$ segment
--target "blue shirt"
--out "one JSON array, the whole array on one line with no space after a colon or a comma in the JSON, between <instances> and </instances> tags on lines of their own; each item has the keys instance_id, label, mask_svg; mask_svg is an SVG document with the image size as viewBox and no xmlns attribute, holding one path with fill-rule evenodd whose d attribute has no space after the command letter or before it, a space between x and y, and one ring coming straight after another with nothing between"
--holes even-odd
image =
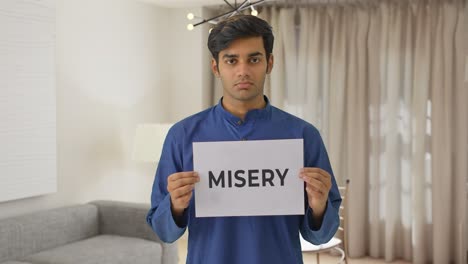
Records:
<instances>
[{"instance_id":1,"label":"blue shirt","mask_svg":"<svg viewBox=\"0 0 468 264\"><path fill-rule=\"evenodd\" d=\"M220 102L215 106L187 118L177 123L170 129L166 138L154 182L151 199L151 208L147 216L147 221L162 241L170 243L182 236L188 226L189 229L187 263L202 264L280 264L303 263L299 235L300 231L304 239L314 244L326 243L333 237L339 225L339 208L341 199L324 144L317 129L309 123L270 105L266 97L266 108L248 111L243 121L225 110ZM312 215L304 190L305 208L306 215L227 217L195 217L194 202L195 192L188 207L183 214L181 226L177 225L173 219L170 207L170 196L167 190L167 177L176 172L193 171L192 142L252 140L271 140L274 139L304 139L304 167L320 167L332 175L332 184L322 225L314 230Z\"/></svg>"}]
</instances>

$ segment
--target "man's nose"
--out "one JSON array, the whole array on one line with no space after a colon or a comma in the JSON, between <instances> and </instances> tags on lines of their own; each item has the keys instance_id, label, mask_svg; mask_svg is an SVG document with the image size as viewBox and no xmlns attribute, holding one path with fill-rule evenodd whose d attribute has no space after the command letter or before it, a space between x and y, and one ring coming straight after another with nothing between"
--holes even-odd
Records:
<instances>
[{"instance_id":1,"label":"man's nose","mask_svg":"<svg viewBox=\"0 0 468 264\"><path fill-rule=\"evenodd\" d=\"M250 67L248 63L246 62L239 62L237 66L237 72L239 77L243 77L250 76Z\"/></svg>"}]
</instances>

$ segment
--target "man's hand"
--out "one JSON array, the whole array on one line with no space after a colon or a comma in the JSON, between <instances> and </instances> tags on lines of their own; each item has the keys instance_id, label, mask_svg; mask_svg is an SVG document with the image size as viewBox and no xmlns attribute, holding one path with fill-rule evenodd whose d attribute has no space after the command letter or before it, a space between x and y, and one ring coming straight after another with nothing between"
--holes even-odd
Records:
<instances>
[{"instance_id":1,"label":"man's hand","mask_svg":"<svg viewBox=\"0 0 468 264\"><path fill-rule=\"evenodd\" d=\"M190 172L180 172L172 174L168 177L167 191L169 191L171 200L171 209L172 213L175 218L182 216L184 210L189 206L190 200L192 196L192 190L194 189L195 183L199 182L200 180L198 173L192 171Z\"/></svg>"},{"instance_id":2,"label":"man's hand","mask_svg":"<svg viewBox=\"0 0 468 264\"><path fill-rule=\"evenodd\" d=\"M308 200L309 206L313 211L313 217L321 223L326 207L328 198L328 195L332 185L331 180L331 175L326 171L322 169L318 168L303 168L300 172L299 176L306 184L306 189Z\"/></svg>"}]
</instances>

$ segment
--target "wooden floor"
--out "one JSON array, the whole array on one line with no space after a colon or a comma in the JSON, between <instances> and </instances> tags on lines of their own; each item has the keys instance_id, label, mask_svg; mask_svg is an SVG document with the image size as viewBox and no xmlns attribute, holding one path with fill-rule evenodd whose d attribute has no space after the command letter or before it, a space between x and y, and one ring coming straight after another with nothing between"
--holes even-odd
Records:
<instances>
[{"instance_id":1,"label":"wooden floor","mask_svg":"<svg viewBox=\"0 0 468 264\"><path fill-rule=\"evenodd\" d=\"M357 259L348 259L348 264L381 264L385 263L400 264L408 264L412 262L409 262L400 261L390 262L386 262L382 259L366 258L361 258ZM321 253L320 256L320 264L337 264L340 259L340 257L330 255ZM317 263L316 259L316 255L312 253L303 253L303 256L304 264L315 264Z\"/></svg>"},{"instance_id":2,"label":"wooden floor","mask_svg":"<svg viewBox=\"0 0 468 264\"><path fill-rule=\"evenodd\" d=\"M179 250L179 263L184 264L186 259L187 249L187 240L185 235L178 240ZM348 264L381 264L388 263L383 260L384 259L363 258L357 259L348 259ZM324 253L320 253L320 264L337 264L340 259L340 256L334 256ZM311 253L304 252L303 255L304 264L315 264L317 263L315 254ZM410 264L411 262L400 261L390 262L390 263L397 264Z\"/></svg>"}]
</instances>

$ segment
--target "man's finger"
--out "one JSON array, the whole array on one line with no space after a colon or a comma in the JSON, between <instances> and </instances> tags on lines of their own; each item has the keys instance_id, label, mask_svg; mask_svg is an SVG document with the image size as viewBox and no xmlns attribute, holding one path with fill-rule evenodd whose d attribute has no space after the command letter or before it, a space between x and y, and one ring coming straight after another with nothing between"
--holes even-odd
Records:
<instances>
[{"instance_id":1,"label":"man's finger","mask_svg":"<svg viewBox=\"0 0 468 264\"><path fill-rule=\"evenodd\" d=\"M301 168L300 172L311 172L324 173L328 174L329 173L325 170L317 167L303 167L305 168Z\"/></svg>"},{"instance_id":2,"label":"man's finger","mask_svg":"<svg viewBox=\"0 0 468 264\"><path fill-rule=\"evenodd\" d=\"M309 185L307 185L306 188L307 193L309 196L316 197L317 195L322 196L323 194L323 192L319 189L313 186Z\"/></svg>"},{"instance_id":3,"label":"man's finger","mask_svg":"<svg viewBox=\"0 0 468 264\"><path fill-rule=\"evenodd\" d=\"M187 178L181 178L175 181L172 181L168 183L168 191L174 190L181 187L188 185L192 185L198 182L199 182L199 178L195 177Z\"/></svg>"},{"instance_id":4,"label":"man's finger","mask_svg":"<svg viewBox=\"0 0 468 264\"><path fill-rule=\"evenodd\" d=\"M327 171L320 169L316 170L314 170L318 168L304 168L309 170L301 170L300 174L299 172L299 177L302 178L314 178L323 182L328 186L331 186L331 175L326 172Z\"/></svg>"},{"instance_id":5,"label":"man's finger","mask_svg":"<svg viewBox=\"0 0 468 264\"><path fill-rule=\"evenodd\" d=\"M303 178L303 179L306 183L306 185L311 186L319 190L328 190L328 188L326 184L316 179L312 178Z\"/></svg>"},{"instance_id":6,"label":"man's finger","mask_svg":"<svg viewBox=\"0 0 468 264\"><path fill-rule=\"evenodd\" d=\"M309 179L314 179L319 181L323 183L328 187L331 186L331 178L327 176L323 176L322 174L314 173L301 173L298 177L304 180Z\"/></svg>"},{"instance_id":7,"label":"man's finger","mask_svg":"<svg viewBox=\"0 0 468 264\"><path fill-rule=\"evenodd\" d=\"M313 174L320 175L322 177L327 178L331 178L331 176L327 171L320 168L314 168L306 167L301 169L299 174Z\"/></svg>"},{"instance_id":8,"label":"man's finger","mask_svg":"<svg viewBox=\"0 0 468 264\"><path fill-rule=\"evenodd\" d=\"M176 189L171 192L171 196L175 199L181 198L182 197L186 195L191 193L194 188L194 185L186 185L186 186Z\"/></svg>"},{"instance_id":9,"label":"man's finger","mask_svg":"<svg viewBox=\"0 0 468 264\"><path fill-rule=\"evenodd\" d=\"M198 173L193 171L190 171L186 172L181 172L175 173L171 175L168 177L168 181L175 181L180 179L183 178L199 177Z\"/></svg>"}]
</instances>

